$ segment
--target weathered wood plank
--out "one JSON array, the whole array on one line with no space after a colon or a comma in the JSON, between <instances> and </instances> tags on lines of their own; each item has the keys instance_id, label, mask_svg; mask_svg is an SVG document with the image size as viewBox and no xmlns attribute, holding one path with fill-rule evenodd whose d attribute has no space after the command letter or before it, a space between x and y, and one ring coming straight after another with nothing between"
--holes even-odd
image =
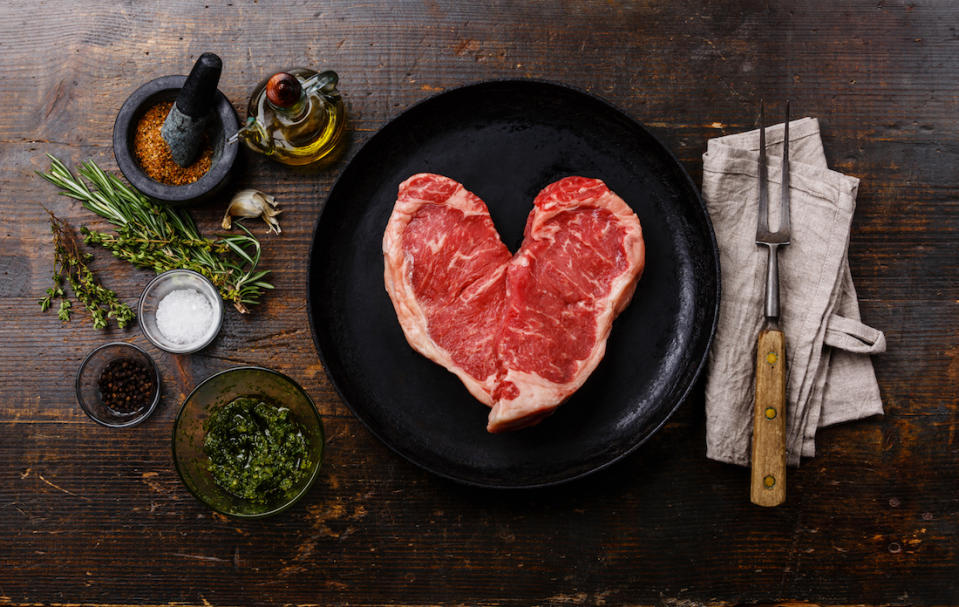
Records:
<instances>
[{"instance_id":1,"label":"weathered wood plank","mask_svg":"<svg viewBox=\"0 0 959 607\"><path fill-rule=\"evenodd\" d=\"M959 10L946 3L854 2L620 3L589 0L561 3L348 0L334 3L242 1L207 5L176 0L155 5L9 1L0 10L0 319L0 603L480 605L852 603L945 604L959 603L959 365L956 167L959 163L959 58L955 28ZM702 396L695 396L641 450L607 471L569 486L534 492L490 492L461 487L428 475L379 444L340 401L317 358L308 326L305 271L313 224L340 169L377 128L411 104L451 87L488 78L532 77L567 83L604 97L644 123L673 150L698 184L707 138L753 128L759 98L775 103L789 96L797 113L819 117L828 159L835 169L861 178L849 259L866 321L886 331L890 351L874 359L887 415L821 431L817 457L791 473L787 503L771 512L748 504L748 471L705 460ZM292 171L252 155L234 184L275 193L284 211L282 237L264 237L263 267L272 269L277 290L248 318L229 311L221 338L201 354L176 358L150 348L138 330L95 332L81 314L66 326L35 306L50 277L49 232L41 203L75 224L104 225L34 176L51 152L73 165L88 158L115 168L109 141L116 110L135 86L158 75L186 72L197 55L210 49L225 59L221 87L243 116L247 92L273 69L298 64L337 69L348 107L352 142L346 156L321 172ZM283 517L242 523L213 515L187 493L172 466L168 442L178 403L199 380L223 368L248 363L277 368L301 382L319 406L331 440L321 480L306 499ZM155 417L139 428L113 432L89 422L73 401L72 376L86 351L113 338L148 346L162 368L164 400ZM133 303L150 275L97 252L93 265L124 300ZM203 231L216 233L222 201L194 211Z\"/></svg>"}]
</instances>

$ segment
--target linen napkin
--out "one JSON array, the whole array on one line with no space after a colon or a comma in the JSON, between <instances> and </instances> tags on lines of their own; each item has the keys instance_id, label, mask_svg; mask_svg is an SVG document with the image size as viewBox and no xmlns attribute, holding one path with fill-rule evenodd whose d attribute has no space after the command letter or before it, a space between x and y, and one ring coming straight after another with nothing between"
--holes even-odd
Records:
<instances>
[{"instance_id":1,"label":"linen napkin","mask_svg":"<svg viewBox=\"0 0 959 607\"><path fill-rule=\"evenodd\" d=\"M884 333L863 324L846 255L859 180L828 169L817 119L807 118L790 122L791 244L780 249L781 327L785 333L787 364L787 462L791 465L815 454L815 434L819 427L881 414L883 409L870 355L885 351ZM709 357L706 391L707 458L746 466L750 463L756 339L764 321L763 310L767 248L755 245L758 208L758 162L759 134L757 130L710 140L704 157L703 194L719 245L722 275L722 293L717 330ZM779 225L783 123L766 129L770 217L771 230Z\"/></svg>"}]
</instances>

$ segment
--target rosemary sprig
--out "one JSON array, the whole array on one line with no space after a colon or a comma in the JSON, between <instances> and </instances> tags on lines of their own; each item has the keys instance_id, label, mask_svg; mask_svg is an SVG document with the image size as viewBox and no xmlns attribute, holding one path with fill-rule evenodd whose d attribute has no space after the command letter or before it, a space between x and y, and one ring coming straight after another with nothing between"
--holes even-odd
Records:
<instances>
[{"instance_id":1,"label":"rosemary sprig","mask_svg":"<svg viewBox=\"0 0 959 607\"><path fill-rule=\"evenodd\" d=\"M239 312L248 313L248 306L258 304L265 290L273 290L273 285L263 279L270 270L257 270L261 253L260 243L245 226L239 225L244 233L213 239L203 237L187 211L158 204L112 175L106 173L93 161L83 162L77 172L91 184L77 178L58 158L48 155L51 161L49 173L37 173L61 189L62 194L80 201L83 206L116 226L116 235L81 227L85 243L105 247L116 256L140 268L151 269L157 273L176 268L191 269L209 278L218 289L224 300L232 302Z\"/></svg>"},{"instance_id":2,"label":"rosemary sprig","mask_svg":"<svg viewBox=\"0 0 959 607\"><path fill-rule=\"evenodd\" d=\"M54 239L55 256L54 261L53 286L46 290L46 296L38 301L42 311L48 310L55 300L59 300L58 318L62 321L69 321L72 306L64 290L64 279L69 283L76 297L90 314L95 328L106 328L109 318L114 318L120 328L125 328L136 316L130 307L119 301L114 292L101 286L86 263L92 256L81 252L76 238L69 224L47 210Z\"/></svg>"}]
</instances>

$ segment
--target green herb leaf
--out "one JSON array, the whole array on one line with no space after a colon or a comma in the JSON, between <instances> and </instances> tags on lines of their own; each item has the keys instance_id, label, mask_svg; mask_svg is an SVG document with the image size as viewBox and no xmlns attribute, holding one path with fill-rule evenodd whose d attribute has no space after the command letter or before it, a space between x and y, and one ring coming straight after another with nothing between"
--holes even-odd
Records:
<instances>
[{"instance_id":1,"label":"green herb leaf","mask_svg":"<svg viewBox=\"0 0 959 607\"><path fill-rule=\"evenodd\" d=\"M126 325L135 315L128 306L120 302L114 292L101 286L92 271L86 264L88 256L81 252L78 242L69 224L47 211L50 216L51 228L54 238L54 263L53 286L46 289L46 296L38 301L42 312L48 310L55 299L61 299L57 317L64 322L69 321L72 305L65 293L63 286L64 278L70 284L75 296L90 314L95 328L106 328L107 320L103 313L102 308L114 310L120 327L126 326L119 322L120 317Z\"/></svg>"},{"instance_id":2,"label":"green herb leaf","mask_svg":"<svg viewBox=\"0 0 959 607\"><path fill-rule=\"evenodd\" d=\"M78 172L80 177L74 176L61 161L50 155L50 171L39 175L59 187L62 194L81 201L83 206L116 226L116 234L105 233L83 227L81 233L86 244L101 246L118 258L159 273L174 268L191 269L209 278L217 287L224 300L232 302L241 313L248 312L247 304L256 305L265 290L272 289L272 285L262 279L270 271L257 269L261 252L260 243L247 228L240 226L245 234L230 235L216 240L202 237L188 212L159 204L132 188L116 177L105 172L93 160L83 163ZM119 323L121 316L113 315Z\"/></svg>"},{"instance_id":3,"label":"green herb leaf","mask_svg":"<svg viewBox=\"0 0 959 607\"><path fill-rule=\"evenodd\" d=\"M60 301L60 306L58 312L58 318L62 321L70 321L70 314L71 302L65 299Z\"/></svg>"}]
</instances>

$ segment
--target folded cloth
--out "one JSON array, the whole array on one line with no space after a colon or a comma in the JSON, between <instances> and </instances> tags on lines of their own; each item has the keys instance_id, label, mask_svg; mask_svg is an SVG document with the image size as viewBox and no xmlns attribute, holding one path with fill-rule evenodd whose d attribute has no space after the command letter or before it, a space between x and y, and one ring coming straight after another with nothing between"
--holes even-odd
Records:
<instances>
[{"instance_id":1,"label":"folded cloth","mask_svg":"<svg viewBox=\"0 0 959 607\"><path fill-rule=\"evenodd\" d=\"M870 356L885 349L884 334L861 323L857 299L847 260L850 228L859 180L828 169L816 119L808 118L790 122L791 244L780 249L781 327L785 334L787 363L787 463L798 466L801 456L814 456L817 428L883 413L882 404ZM763 309L767 248L755 245L758 208L758 166L759 130L709 140L704 159L703 194L719 245L722 274L722 293L717 330L710 354L706 388L707 458L743 465L750 461L754 388L755 343L764 320ZM783 123L766 129L771 229L779 225Z\"/></svg>"}]
</instances>

